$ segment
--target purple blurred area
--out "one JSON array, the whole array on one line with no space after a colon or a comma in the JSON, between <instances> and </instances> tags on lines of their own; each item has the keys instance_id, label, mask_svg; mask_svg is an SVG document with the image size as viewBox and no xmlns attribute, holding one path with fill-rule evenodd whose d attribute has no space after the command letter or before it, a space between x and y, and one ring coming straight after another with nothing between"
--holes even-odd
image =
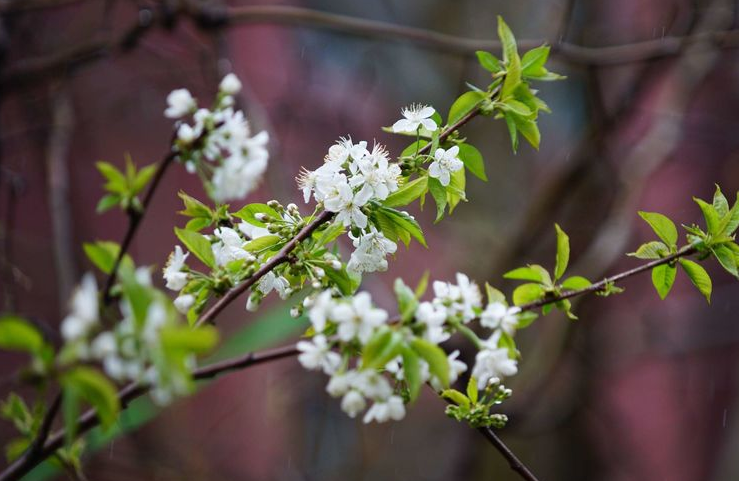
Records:
<instances>
[{"instance_id":1,"label":"purple blurred area","mask_svg":"<svg viewBox=\"0 0 739 481\"><path fill-rule=\"evenodd\" d=\"M484 86L486 78L473 53L454 53L407 40L337 32L314 26L253 21L213 27L224 3L183 0L181 4L213 13L197 21L182 13L160 22L177 0L0 0L0 311L15 311L36 321L58 343L58 326L69 294L89 265L80 243L123 238L127 220L121 212L94 213L103 190L94 162L102 159L121 167L128 152L139 166L157 161L166 153L173 123L162 115L168 91L185 86L202 100L212 97L223 74L234 71L246 86L239 100L255 129L270 133L270 167L263 186L246 201L261 202L274 198L303 205L294 180L301 167L316 168L330 145L341 136L385 143L397 155L406 144L379 129L398 119L400 107L415 102L429 103L443 114L468 83ZM503 122L479 118L464 132L485 156L488 184L468 176L468 199L448 218L434 226L432 208L413 211L424 227L430 249L400 247L388 273L366 276L363 285L383 308L393 306L392 281L399 275L414 285L427 269L433 279L451 279L457 270L511 292L501 274L512 267L537 262L551 267L554 256L554 221L569 233L572 244L571 272L595 279L636 266L639 261L623 256L653 236L636 211L659 211L686 225L702 219L691 197L711 198L717 181L731 201L739 187L739 65L736 2L671 0L572 1L400 0L356 1L259 2L295 6L485 40L495 40L496 15L502 15L519 38L552 43L552 70L568 76L566 81L539 85L554 113L541 117L542 145L538 152L525 145L514 155ZM521 372L510 381L515 395L500 408L512 419L500 436L542 480L685 481L739 479L739 291L735 279L720 269L710 269L715 287L711 306L681 274L667 300L660 301L647 275L627 279L623 295L607 298L594 297L575 302L578 322L553 313L518 334ZM477 432L444 416L444 403L426 392L400 423L368 426L346 417L324 390L326 379L289 359L220 378L167 409L153 421L84 459L89 480L518 480L500 455ZM169 171L131 248L135 262L161 268L176 241L172 226L184 225L178 190L205 199L199 180L179 165ZM602 49L594 62L568 53L567 46L604 47L650 41L677 42L679 48L629 61L610 62L614 50ZM243 310L243 299L218 318L218 327L229 334L260 317ZM7 380L24 358L1 354L2 394L15 387ZM475 354L462 342L451 343L470 364ZM10 423L0 425L2 445L13 435ZM95 48L108 39L117 39L115 48ZM715 42L706 32L731 32ZM249 1L232 1L230 8L253 6ZM681 43L671 39L692 35L699 40ZM158 22L147 28L154 11Z\"/></svg>"}]
</instances>

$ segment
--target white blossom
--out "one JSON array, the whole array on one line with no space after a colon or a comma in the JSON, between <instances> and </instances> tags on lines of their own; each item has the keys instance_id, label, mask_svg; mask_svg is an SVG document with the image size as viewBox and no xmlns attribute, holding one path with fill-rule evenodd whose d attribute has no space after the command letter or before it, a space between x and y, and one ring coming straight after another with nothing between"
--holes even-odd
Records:
<instances>
[{"instance_id":1,"label":"white blossom","mask_svg":"<svg viewBox=\"0 0 739 481\"><path fill-rule=\"evenodd\" d=\"M341 303L334 307L331 314L331 319L338 324L338 330L337 335L341 340L346 342L350 341L356 337L363 344L367 342L376 328L385 323L388 317L387 311L372 307L370 295L365 292L361 292L353 297L350 302Z\"/></svg>"},{"instance_id":2,"label":"white blossom","mask_svg":"<svg viewBox=\"0 0 739 481\"><path fill-rule=\"evenodd\" d=\"M447 310L448 315L457 315L461 316L463 321L467 322L471 320L475 317L475 309L481 307L482 297L478 286L465 275L461 273L456 273L457 285L445 282L436 281L432 284L435 295L434 303L439 306L444 306Z\"/></svg>"},{"instance_id":3,"label":"white blossom","mask_svg":"<svg viewBox=\"0 0 739 481\"><path fill-rule=\"evenodd\" d=\"M405 416L405 407L402 399L398 396L394 395L389 397L386 401L376 401L368 410L365 414L362 422L367 423L374 421L381 423L391 420L402 420Z\"/></svg>"},{"instance_id":4,"label":"white blossom","mask_svg":"<svg viewBox=\"0 0 739 481\"><path fill-rule=\"evenodd\" d=\"M436 111L430 106L418 105L411 105L411 106L403 108L401 112L404 118L395 122L392 127L393 132L399 133L401 132L414 133L422 126L429 131L436 131L438 127L435 121L431 118Z\"/></svg>"},{"instance_id":5,"label":"white blossom","mask_svg":"<svg viewBox=\"0 0 739 481\"><path fill-rule=\"evenodd\" d=\"M336 220L346 226L353 225L361 229L367 227L368 218L360 209L371 199L371 193L364 191L355 193L348 183L346 181L337 183L330 193L324 200L324 207L328 211L337 213Z\"/></svg>"},{"instance_id":6,"label":"white blossom","mask_svg":"<svg viewBox=\"0 0 739 481\"><path fill-rule=\"evenodd\" d=\"M366 141L361 141L356 144L353 143L350 137L348 138L342 138L329 148L326 158L326 162L333 162L339 165L344 164L347 160L352 159L356 161L361 159L368 154Z\"/></svg>"},{"instance_id":7,"label":"white blossom","mask_svg":"<svg viewBox=\"0 0 739 481\"><path fill-rule=\"evenodd\" d=\"M369 232L356 237L349 233L349 237L352 239L355 250L351 255L349 262L347 264L347 270L356 273L382 271L387 270L388 264L386 258L387 255L396 253L397 248L397 244L386 238L383 233L379 231L372 225Z\"/></svg>"},{"instance_id":8,"label":"white blossom","mask_svg":"<svg viewBox=\"0 0 739 481\"><path fill-rule=\"evenodd\" d=\"M309 319L316 333L321 333L325 329L327 321L332 311L336 305L336 302L334 301L330 290L326 290L317 296L314 301L308 312Z\"/></svg>"},{"instance_id":9,"label":"white blossom","mask_svg":"<svg viewBox=\"0 0 739 481\"><path fill-rule=\"evenodd\" d=\"M502 348L497 347L498 336L493 335L490 340L486 341L485 347L477 353L475 363L472 374L477 380L479 389L484 389L489 382L509 376L514 376L517 372L517 361L510 358L508 349L504 347Z\"/></svg>"},{"instance_id":10,"label":"white blossom","mask_svg":"<svg viewBox=\"0 0 739 481\"><path fill-rule=\"evenodd\" d=\"M354 188L362 185L361 193L363 197L367 196L381 200L385 200L389 194L398 189L398 180L401 174L400 167L396 164L390 164L386 149L381 144L375 144L372 153L358 160L349 167L353 170L353 175L349 183Z\"/></svg>"},{"instance_id":11,"label":"white blossom","mask_svg":"<svg viewBox=\"0 0 739 481\"><path fill-rule=\"evenodd\" d=\"M173 90L168 96L167 101L168 106L164 113L165 117L176 119L182 117L187 114L192 112L196 107L196 103L190 92L185 88Z\"/></svg>"},{"instance_id":12,"label":"white blossom","mask_svg":"<svg viewBox=\"0 0 739 481\"><path fill-rule=\"evenodd\" d=\"M166 282L166 287L171 290L178 291L182 289L186 284L188 280L188 273L182 271L189 253L184 254L181 248L178 244L169 257L166 265L163 271L163 276Z\"/></svg>"},{"instance_id":13,"label":"white blossom","mask_svg":"<svg viewBox=\"0 0 739 481\"><path fill-rule=\"evenodd\" d=\"M193 305L195 301L195 297L191 294L184 294L177 297L174 301L174 305L177 310L182 314L186 314Z\"/></svg>"},{"instance_id":14,"label":"white blossom","mask_svg":"<svg viewBox=\"0 0 739 481\"><path fill-rule=\"evenodd\" d=\"M269 294L272 290L276 291L281 299L286 299L290 293L290 284L288 280L282 276L276 276L273 271L269 271L261 278L256 288L264 295Z\"/></svg>"},{"instance_id":15,"label":"white blossom","mask_svg":"<svg viewBox=\"0 0 739 481\"><path fill-rule=\"evenodd\" d=\"M366 401L362 394L355 390L349 390L343 397L341 403L341 409L345 412L353 419L357 414L365 409L366 405Z\"/></svg>"},{"instance_id":16,"label":"white blossom","mask_svg":"<svg viewBox=\"0 0 739 481\"><path fill-rule=\"evenodd\" d=\"M81 283L75 291L70 302L70 314L62 321L61 330L63 338L67 341L72 341L80 339L86 336L92 327L96 326L99 319L98 315L99 308L97 284L94 277L91 273L86 273L83 277Z\"/></svg>"},{"instance_id":17,"label":"white blossom","mask_svg":"<svg viewBox=\"0 0 739 481\"><path fill-rule=\"evenodd\" d=\"M213 234L220 241L211 244L211 248L216 264L220 266L226 265L231 262L242 259L249 259L253 256L247 251L243 247L246 243L236 230L228 227L221 227L214 230Z\"/></svg>"},{"instance_id":18,"label":"white blossom","mask_svg":"<svg viewBox=\"0 0 739 481\"><path fill-rule=\"evenodd\" d=\"M301 353L298 357L298 361L307 369L312 370L322 369L325 374L330 375L334 373L339 367L341 363L341 357L338 353L331 351L331 347L328 343L325 336L321 335L315 335L311 341L299 341L296 346Z\"/></svg>"},{"instance_id":19,"label":"white blossom","mask_svg":"<svg viewBox=\"0 0 739 481\"><path fill-rule=\"evenodd\" d=\"M435 160L429 165L428 172L430 177L437 178L443 186L448 186L451 179L451 174L462 169L464 164L458 157L459 151L459 147L456 145L447 150L439 148L435 151L434 158Z\"/></svg>"},{"instance_id":20,"label":"white blossom","mask_svg":"<svg viewBox=\"0 0 739 481\"><path fill-rule=\"evenodd\" d=\"M512 307L508 307L500 302L494 302L489 304L480 316L480 324L485 327L492 329L501 329L509 335L513 334L518 324L518 319L517 314L521 312L520 308L516 306Z\"/></svg>"},{"instance_id":21,"label":"white blossom","mask_svg":"<svg viewBox=\"0 0 739 481\"><path fill-rule=\"evenodd\" d=\"M241 91L242 85L240 81L236 75L232 73L228 73L221 81L219 87L220 91L228 95L235 95Z\"/></svg>"}]
</instances>

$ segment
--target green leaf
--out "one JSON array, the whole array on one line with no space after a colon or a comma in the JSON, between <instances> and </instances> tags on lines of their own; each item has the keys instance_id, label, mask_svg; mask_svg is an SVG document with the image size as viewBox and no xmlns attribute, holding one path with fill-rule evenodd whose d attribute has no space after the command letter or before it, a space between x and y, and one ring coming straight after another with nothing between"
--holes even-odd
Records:
<instances>
[{"instance_id":1,"label":"green leaf","mask_svg":"<svg viewBox=\"0 0 739 481\"><path fill-rule=\"evenodd\" d=\"M675 265L663 264L652 268L652 282L661 299L664 300L670 291L674 282L676 274L676 269Z\"/></svg>"},{"instance_id":2,"label":"green leaf","mask_svg":"<svg viewBox=\"0 0 739 481\"><path fill-rule=\"evenodd\" d=\"M503 56L504 63L506 64L506 74L501 91L501 98L505 99L509 97L521 82L521 60L517 51L516 41L514 35L501 16L498 16L498 34L502 44Z\"/></svg>"},{"instance_id":3,"label":"green leaf","mask_svg":"<svg viewBox=\"0 0 739 481\"><path fill-rule=\"evenodd\" d=\"M211 219L213 217L213 213L212 209L200 201L190 196L183 191L179 191L178 195L183 201L185 209L178 213L191 217L199 217Z\"/></svg>"},{"instance_id":4,"label":"green leaf","mask_svg":"<svg viewBox=\"0 0 739 481\"><path fill-rule=\"evenodd\" d=\"M509 115L505 115L505 119L507 127L509 131L512 148L515 153L518 147L518 140L516 123L513 117L513 113Z\"/></svg>"},{"instance_id":5,"label":"green leaf","mask_svg":"<svg viewBox=\"0 0 739 481\"><path fill-rule=\"evenodd\" d=\"M101 198L96 207L96 213L102 213L118 205L122 200L120 196L116 194L107 194Z\"/></svg>"},{"instance_id":6,"label":"green leaf","mask_svg":"<svg viewBox=\"0 0 739 481\"><path fill-rule=\"evenodd\" d=\"M710 301L712 289L712 283L710 277L703 267L698 264L697 263L687 259L679 259L678 261L694 285L705 297L710 305Z\"/></svg>"},{"instance_id":7,"label":"green leaf","mask_svg":"<svg viewBox=\"0 0 739 481\"><path fill-rule=\"evenodd\" d=\"M353 282L344 268L337 270L333 270L330 266L325 269L326 274L332 282L334 282L339 289L343 295L351 295L354 293L354 289Z\"/></svg>"},{"instance_id":8,"label":"green leaf","mask_svg":"<svg viewBox=\"0 0 739 481\"><path fill-rule=\"evenodd\" d=\"M427 139L420 139L415 141L403 150L400 157L415 157L417 154L417 152L429 143Z\"/></svg>"},{"instance_id":9,"label":"green leaf","mask_svg":"<svg viewBox=\"0 0 739 481\"><path fill-rule=\"evenodd\" d=\"M427 246L423 233L418 222L405 212L382 206L380 206L377 211L388 219L397 231L401 230L418 241L422 245L427 248ZM409 242L405 238L401 237L407 247Z\"/></svg>"},{"instance_id":10,"label":"green leaf","mask_svg":"<svg viewBox=\"0 0 739 481\"><path fill-rule=\"evenodd\" d=\"M0 318L0 348L8 350L27 352L33 354L39 353L45 345L44 338L38 329L32 324L26 320L14 315L5 315Z\"/></svg>"},{"instance_id":11,"label":"green leaf","mask_svg":"<svg viewBox=\"0 0 739 481\"><path fill-rule=\"evenodd\" d=\"M514 291L512 297L514 304L518 306L539 300L543 298L546 293L540 284L528 283L518 286Z\"/></svg>"},{"instance_id":12,"label":"green leaf","mask_svg":"<svg viewBox=\"0 0 739 481\"><path fill-rule=\"evenodd\" d=\"M729 210L729 206L728 202L726 198L721 191L719 186L716 184L716 189L714 193L712 204L720 219L721 218L725 217Z\"/></svg>"},{"instance_id":13,"label":"green leaf","mask_svg":"<svg viewBox=\"0 0 739 481\"><path fill-rule=\"evenodd\" d=\"M437 345L419 338L415 338L410 341L411 348L422 358L426 361L429 366L430 373L438 379L443 387L448 387L449 383L449 365L447 357L444 351Z\"/></svg>"},{"instance_id":14,"label":"green leaf","mask_svg":"<svg viewBox=\"0 0 739 481\"><path fill-rule=\"evenodd\" d=\"M702 212L705 219L708 233L714 235L718 235L721 233L718 231L719 225L719 217L713 205L707 203L701 199L695 198L693 199L699 206Z\"/></svg>"},{"instance_id":15,"label":"green leaf","mask_svg":"<svg viewBox=\"0 0 739 481\"><path fill-rule=\"evenodd\" d=\"M217 345L219 337L217 329L212 326L203 326L193 329L186 327L166 327L161 330L161 340L163 345L167 351L174 350L188 353L203 354L211 351Z\"/></svg>"},{"instance_id":16,"label":"green leaf","mask_svg":"<svg viewBox=\"0 0 739 481\"><path fill-rule=\"evenodd\" d=\"M425 293L427 289L430 274L429 270L426 270L421 278L418 283L414 292L416 299L420 299Z\"/></svg>"},{"instance_id":17,"label":"green leaf","mask_svg":"<svg viewBox=\"0 0 739 481\"><path fill-rule=\"evenodd\" d=\"M724 269L735 277L739 277L739 273L737 267L737 262L736 257L734 253L730 248L725 245L719 245L712 248L712 251L716 258Z\"/></svg>"},{"instance_id":18,"label":"green leaf","mask_svg":"<svg viewBox=\"0 0 739 481\"><path fill-rule=\"evenodd\" d=\"M570 290L578 290L586 288L593 284L586 278L581 276L571 276L562 282L561 286L565 289Z\"/></svg>"},{"instance_id":19,"label":"green leaf","mask_svg":"<svg viewBox=\"0 0 739 481\"><path fill-rule=\"evenodd\" d=\"M400 316L402 322L406 322L413 318L416 309L418 305L418 301L412 289L405 284L401 278L396 278L394 285L394 289L398 302Z\"/></svg>"},{"instance_id":20,"label":"green leaf","mask_svg":"<svg viewBox=\"0 0 739 481\"><path fill-rule=\"evenodd\" d=\"M450 179L450 183L446 188L447 203L449 207L449 214L451 215L458 204L462 201L467 201L465 192L466 186L466 176L465 169L459 169L451 174Z\"/></svg>"},{"instance_id":21,"label":"green leaf","mask_svg":"<svg viewBox=\"0 0 739 481\"><path fill-rule=\"evenodd\" d=\"M663 215L658 213L639 211L639 215L650 225L659 238L665 242L670 247L675 246L678 238L677 230L674 223L670 219Z\"/></svg>"},{"instance_id":22,"label":"green leaf","mask_svg":"<svg viewBox=\"0 0 739 481\"><path fill-rule=\"evenodd\" d=\"M507 99L496 104L497 107L504 111L526 118L530 117L533 113L531 109L525 104L511 97Z\"/></svg>"},{"instance_id":23,"label":"green leaf","mask_svg":"<svg viewBox=\"0 0 739 481\"><path fill-rule=\"evenodd\" d=\"M80 366L71 369L61 376L61 383L65 391L71 391L76 395L88 402L96 411L97 415L101 422L102 429L108 429L114 425L120 410L120 405L115 386L102 374L98 371L92 368L84 366Z\"/></svg>"},{"instance_id":24,"label":"green leaf","mask_svg":"<svg viewBox=\"0 0 739 481\"><path fill-rule=\"evenodd\" d=\"M388 207L401 207L409 204L428 191L428 176L424 175L405 184L386 198L382 203Z\"/></svg>"},{"instance_id":25,"label":"green leaf","mask_svg":"<svg viewBox=\"0 0 739 481\"><path fill-rule=\"evenodd\" d=\"M538 150L540 145L541 138L538 126L535 120L523 118L515 114L511 114L515 122L516 128L533 147Z\"/></svg>"},{"instance_id":26,"label":"green leaf","mask_svg":"<svg viewBox=\"0 0 739 481\"><path fill-rule=\"evenodd\" d=\"M640 246L635 253L626 254L641 259L659 259L669 254L669 249L663 242L657 241L650 241Z\"/></svg>"},{"instance_id":27,"label":"green leaf","mask_svg":"<svg viewBox=\"0 0 739 481\"><path fill-rule=\"evenodd\" d=\"M521 59L521 64L522 74L524 77L533 76L538 76L543 74L546 72L544 66L549 56L550 48L548 45L542 45L526 52Z\"/></svg>"},{"instance_id":28,"label":"green leaf","mask_svg":"<svg viewBox=\"0 0 739 481\"><path fill-rule=\"evenodd\" d=\"M202 235L196 232L175 227L175 232L177 236L187 249L191 252L208 267L215 268L215 261L210 242Z\"/></svg>"},{"instance_id":29,"label":"green leaf","mask_svg":"<svg viewBox=\"0 0 739 481\"><path fill-rule=\"evenodd\" d=\"M403 338L399 333L388 328L384 328L377 331L364 347L362 354L362 369L379 369L383 367L401 353L403 346Z\"/></svg>"},{"instance_id":30,"label":"green leaf","mask_svg":"<svg viewBox=\"0 0 739 481\"><path fill-rule=\"evenodd\" d=\"M554 274L555 281L562 277L566 270L569 262L570 249L569 238L566 233L562 230L558 224L555 224L557 239L557 243L556 258Z\"/></svg>"},{"instance_id":31,"label":"green leaf","mask_svg":"<svg viewBox=\"0 0 739 481\"><path fill-rule=\"evenodd\" d=\"M536 282L539 283L544 283L545 281L544 277L542 274L541 269L538 269L531 266L517 268L505 273L503 277L507 279L523 280Z\"/></svg>"},{"instance_id":32,"label":"green leaf","mask_svg":"<svg viewBox=\"0 0 739 481\"><path fill-rule=\"evenodd\" d=\"M451 107L448 116L447 125L452 126L470 112L479 106L480 103L486 98L486 94L484 92L470 91L463 94L455 100Z\"/></svg>"},{"instance_id":33,"label":"green leaf","mask_svg":"<svg viewBox=\"0 0 739 481\"><path fill-rule=\"evenodd\" d=\"M97 241L94 243L83 243L83 250L90 261L105 274L110 274L113 268L121 247L117 243L109 241ZM123 263L133 267L133 262L129 255L124 255Z\"/></svg>"},{"instance_id":34,"label":"green leaf","mask_svg":"<svg viewBox=\"0 0 739 481\"><path fill-rule=\"evenodd\" d=\"M107 180L105 187L106 190L113 193L123 194L127 194L127 182L124 174L116 169L112 164L102 161L96 163L96 166L99 171Z\"/></svg>"},{"instance_id":35,"label":"green leaf","mask_svg":"<svg viewBox=\"0 0 739 481\"><path fill-rule=\"evenodd\" d=\"M408 387L411 402L417 398L422 384L420 358L412 349L405 347L402 351L404 378Z\"/></svg>"},{"instance_id":36,"label":"green leaf","mask_svg":"<svg viewBox=\"0 0 739 481\"><path fill-rule=\"evenodd\" d=\"M478 389L477 380L474 376L470 376L467 384L466 391L468 399L473 403L477 403L479 394Z\"/></svg>"},{"instance_id":37,"label":"green leaf","mask_svg":"<svg viewBox=\"0 0 739 481\"><path fill-rule=\"evenodd\" d=\"M140 169L136 175L133 181L131 192L134 195L142 191L143 189L149 182L155 173L157 169L157 164L151 164Z\"/></svg>"},{"instance_id":38,"label":"green leaf","mask_svg":"<svg viewBox=\"0 0 739 481\"><path fill-rule=\"evenodd\" d=\"M265 223L256 219L255 214L265 214L273 220L281 220L282 218L280 214L266 204L258 203L250 204L245 206L233 215L253 225L260 227L266 227Z\"/></svg>"},{"instance_id":39,"label":"green leaf","mask_svg":"<svg viewBox=\"0 0 739 481\"><path fill-rule=\"evenodd\" d=\"M534 312L530 311L526 311L518 314L518 320L517 329L522 329L528 327L532 322L538 318L538 314Z\"/></svg>"},{"instance_id":40,"label":"green leaf","mask_svg":"<svg viewBox=\"0 0 739 481\"><path fill-rule=\"evenodd\" d=\"M728 236L732 235L739 225L739 192L737 195L737 199L734 204L731 208L721 219L719 224L718 231L719 235Z\"/></svg>"},{"instance_id":41,"label":"green leaf","mask_svg":"<svg viewBox=\"0 0 739 481\"><path fill-rule=\"evenodd\" d=\"M480 64L483 68L494 74L499 72L503 69L500 64L500 60L490 53L485 51L476 51L475 53Z\"/></svg>"},{"instance_id":42,"label":"green leaf","mask_svg":"<svg viewBox=\"0 0 739 481\"><path fill-rule=\"evenodd\" d=\"M456 404L460 406L469 407L470 405L470 401L464 394L459 391L455 389L447 389L442 391L441 395L445 398L450 400Z\"/></svg>"},{"instance_id":43,"label":"green leaf","mask_svg":"<svg viewBox=\"0 0 739 481\"><path fill-rule=\"evenodd\" d=\"M506 299L504 294L499 290L493 287L488 283L486 281L485 287L488 300L488 303L493 303L498 302L506 304Z\"/></svg>"},{"instance_id":44,"label":"green leaf","mask_svg":"<svg viewBox=\"0 0 739 481\"><path fill-rule=\"evenodd\" d=\"M265 250L269 248L274 246L282 241L282 237L275 235L264 235L253 240L247 243L243 247L244 249L253 253L260 253Z\"/></svg>"},{"instance_id":45,"label":"green leaf","mask_svg":"<svg viewBox=\"0 0 739 481\"><path fill-rule=\"evenodd\" d=\"M463 143L458 145L459 149L459 158L464 164L468 171L480 179L487 182L487 177L485 171L485 167L482 155L479 150L470 144Z\"/></svg>"}]
</instances>

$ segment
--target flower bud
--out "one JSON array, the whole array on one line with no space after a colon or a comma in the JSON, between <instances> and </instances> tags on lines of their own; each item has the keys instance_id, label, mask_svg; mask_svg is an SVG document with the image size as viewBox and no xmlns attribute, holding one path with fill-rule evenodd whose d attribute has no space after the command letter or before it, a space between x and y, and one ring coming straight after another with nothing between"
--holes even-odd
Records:
<instances>
[{"instance_id":1,"label":"flower bud","mask_svg":"<svg viewBox=\"0 0 739 481\"><path fill-rule=\"evenodd\" d=\"M337 260L333 260L332 262L331 260L331 265L332 269L336 270L340 270L342 268L342 264L341 262Z\"/></svg>"},{"instance_id":2,"label":"flower bud","mask_svg":"<svg viewBox=\"0 0 739 481\"><path fill-rule=\"evenodd\" d=\"M293 318L297 318L299 317L301 313L299 308L297 307L299 306L295 306L291 308L290 312L290 316Z\"/></svg>"},{"instance_id":3,"label":"flower bud","mask_svg":"<svg viewBox=\"0 0 739 481\"><path fill-rule=\"evenodd\" d=\"M242 85L240 81L236 75L232 73L228 73L222 80L218 88L224 93L228 95L234 95L240 92Z\"/></svg>"},{"instance_id":4,"label":"flower bud","mask_svg":"<svg viewBox=\"0 0 739 481\"><path fill-rule=\"evenodd\" d=\"M314 289L320 289L322 285L320 281L316 279L312 281L312 284L311 284Z\"/></svg>"}]
</instances>

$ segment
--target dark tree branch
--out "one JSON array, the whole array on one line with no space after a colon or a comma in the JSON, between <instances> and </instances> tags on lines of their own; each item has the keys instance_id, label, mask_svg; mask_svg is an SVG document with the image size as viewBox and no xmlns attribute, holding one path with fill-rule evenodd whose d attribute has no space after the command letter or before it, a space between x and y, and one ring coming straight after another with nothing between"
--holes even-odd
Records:
<instances>
[{"instance_id":1,"label":"dark tree branch","mask_svg":"<svg viewBox=\"0 0 739 481\"><path fill-rule=\"evenodd\" d=\"M501 51L499 41L461 37L418 28L289 6L271 6L209 7L191 2L180 14L192 17L201 28L207 29L244 24L263 24L267 23L324 29L355 36L383 40L406 41L437 51L460 55L471 55L477 50ZM133 27L123 35L100 37L45 56L21 61L7 68L0 78L0 85L5 89L24 87L48 75L116 53L130 50L141 36L159 23L166 28L171 24L172 19L169 12L147 10L148 14L139 17ZM602 47L586 47L556 40L550 41L552 54L569 63L600 66L617 65L679 55L686 44L709 43L721 48L736 48L739 44L739 30L705 32L688 36L673 36L621 45ZM546 43L547 39L523 39L518 42L522 48L527 49Z\"/></svg>"},{"instance_id":2,"label":"dark tree branch","mask_svg":"<svg viewBox=\"0 0 739 481\"><path fill-rule=\"evenodd\" d=\"M689 256L696 253L697 249L692 246L686 246L677 252L662 258L654 260L632 269L606 278L587 287L577 290L567 291L557 296L553 296L519 306L522 311L528 311L563 300L589 293L604 292L609 284L614 284L619 281L661 265L675 262L680 258Z\"/></svg>"}]
</instances>

